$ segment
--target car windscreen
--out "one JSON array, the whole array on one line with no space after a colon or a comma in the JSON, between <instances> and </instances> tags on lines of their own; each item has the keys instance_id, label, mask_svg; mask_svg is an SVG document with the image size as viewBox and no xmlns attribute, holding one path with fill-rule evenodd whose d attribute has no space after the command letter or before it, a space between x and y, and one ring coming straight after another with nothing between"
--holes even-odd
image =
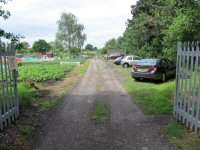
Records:
<instances>
[{"instance_id":1,"label":"car windscreen","mask_svg":"<svg viewBox=\"0 0 200 150\"><path fill-rule=\"evenodd\" d=\"M153 66L157 64L158 60L159 59L144 59L140 60L137 64L137 65L146 66Z\"/></svg>"}]
</instances>

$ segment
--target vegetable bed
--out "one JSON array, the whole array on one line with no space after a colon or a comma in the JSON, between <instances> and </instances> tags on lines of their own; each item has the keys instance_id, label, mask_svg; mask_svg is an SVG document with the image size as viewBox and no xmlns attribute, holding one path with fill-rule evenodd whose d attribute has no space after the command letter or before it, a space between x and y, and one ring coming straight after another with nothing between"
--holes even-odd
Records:
<instances>
[{"instance_id":1,"label":"vegetable bed","mask_svg":"<svg viewBox=\"0 0 200 150\"><path fill-rule=\"evenodd\" d=\"M35 63L36 62L32 63L22 63L18 65L19 76L19 80L24 81L32 81L36 82L50 80L57 80L62 78L76 66L77 65L60 65L59 63L47 62L41 62Z\"/></svg>"}]
</instances>

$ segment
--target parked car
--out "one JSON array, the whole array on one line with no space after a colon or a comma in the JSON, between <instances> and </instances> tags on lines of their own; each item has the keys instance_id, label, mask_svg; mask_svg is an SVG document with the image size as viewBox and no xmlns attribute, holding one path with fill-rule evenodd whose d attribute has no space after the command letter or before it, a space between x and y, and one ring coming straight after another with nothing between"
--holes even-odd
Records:
<instances>
[{"instance_id":1,"label":"parked car","mask_svg":"<svg viewBox=\"0 0 200 150\"><path fill-rule=\"evenodd\" d=\"M175 64L173 64L170 60L166 59L153 58L149 58L147 59L143 59L138 62L138 64L133 66L132 71L132 77L136 79L136 80L143 79L147 79L160 80L164 82L167 78L172 77L174 77L176 74L176 68Z\"/></svg>"},{"instance_id":2,"label":"parked car","mask_svg":"<svg viewBox=\"0 0 200 150\"><path fill-rule=\"evenodd\" d=\"M141 58L137 56L125 56L121 61L121 65L125 68L129 67L130 66L136 65L138 62L139 60L140 62Z\"/></svg>"},{"instance_id":3,"label":"parked car","mask_svg":"<svg viewBox=\"0 0 200 150\"><path fill-rule=\"evenodd\" d=\"M121 56L123 57L119 57L115 59L114 63L118 65L122 64L121 63L121 60L125 57Z\"/></svg>"},{"instance_id":4,"label":"parked car","mask_svg":"<svg viewBox=\"0 0 200 150\"><path fill-rule=\"evenodd\" d=\"M110 59L115 59L119 57L125 56L125 54L119 53L112 53L114 54L109 54L111 55L107 58Z\"/></svg>"}]
</instances>

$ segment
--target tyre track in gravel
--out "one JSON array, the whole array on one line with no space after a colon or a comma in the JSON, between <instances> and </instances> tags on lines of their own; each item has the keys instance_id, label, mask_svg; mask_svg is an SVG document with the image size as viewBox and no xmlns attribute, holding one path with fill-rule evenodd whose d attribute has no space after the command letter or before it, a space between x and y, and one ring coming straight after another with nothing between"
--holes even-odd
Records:
<instances>
[{"instance_id":1,"label":"tyre track in gravel","mask_svg":"<svg viewBox=\"0 0 200 150\"><path fill-rule=\"evenodd\" d=\"M172 150L174 149L163 137L160 133L160 128L169 121L163 116L145 116L142 112L132 101L130 96L124 89L120 81L121 77L112 69L104 68L104 61L91 59L89 68L85 75L79 83L66 98L64 102L52 111L47 122L36 134L32 142L33 148L31 149L44 150ZM102 125L96 124L92 119L92 113L97 102L101 102L105 103L110 107L111 115L111 120L109 123Z\"/></svg>"}]
</instances>

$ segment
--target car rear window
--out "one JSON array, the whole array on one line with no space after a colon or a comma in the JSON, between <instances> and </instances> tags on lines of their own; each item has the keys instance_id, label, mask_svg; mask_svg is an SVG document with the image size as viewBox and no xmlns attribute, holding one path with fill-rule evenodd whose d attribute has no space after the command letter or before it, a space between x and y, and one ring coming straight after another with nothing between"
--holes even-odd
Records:
<instances>
[{"instance_id":1,"label":"car rear window","mask_svg":"<svg viewBox=\"0 0 200 150\"><path fill-rule=\"evenodd\" d=\"M157 64L158 60L159 59L143 59L139 61L137 65L142 65L153 66Z\"/></svg>"}]
</instances>

